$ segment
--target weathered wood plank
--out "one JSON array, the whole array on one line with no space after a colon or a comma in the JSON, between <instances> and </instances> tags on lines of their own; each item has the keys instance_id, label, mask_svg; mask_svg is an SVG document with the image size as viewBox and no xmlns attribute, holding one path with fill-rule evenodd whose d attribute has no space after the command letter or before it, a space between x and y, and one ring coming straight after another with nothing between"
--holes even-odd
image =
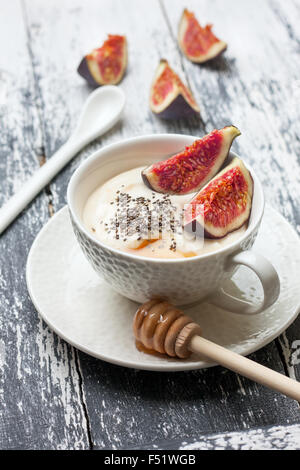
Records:
<instances>
[{"instance_id":1,"label":"weathered wood plank","mask_svg":"<svg viewBox=\"0 0 300 470\"><path fill-rule=\"evenodd\" d=\"M207 130L233 122L245 131L238 148L261 172L263 181L268 189L268 199L283 210L293 220L293 213L289 190L280 188L285 177L288 181L297 169L295 156L291 156L291 166L282 176L277 162L272 160L273 150L288 153L280 132L281 117L277 116L274 124L267 128L273 112L273 102L283 86L281 74L271 92L264 76L274 75L279 62L271 43L266 49L260 44L258 66L256 62L257 51L248 44L245 50L240 47L240 35L252 34L251 27L257 16L252 11L248 26L248 12L244 14L238 7L239 29L234 33L232 15L225 16L219 2L204 2L203 7L208 19L218 23L217 32L231 43L227 59L209 67L200 68L188 63L180 56L175 40L175 27L181 12L181 2L167 2L163 12L158 1L152 1L145 22L144 5L136 0L130 2L130 15L124 12L124 3L120 0L82 3L73 0L62 3L55 0L46 6L37 1L26 2L28 21L44 126L45 148L47 158L67 137L74 126L80 107L90 90L75 71L81 56L103 40L107 33L127 34L129 42L129 65L127 73L121 85L125 92L128 100L123 121L111 132L85 150L55 180L51 187L54 209L58 209L64 204L68 179L78 163L99 146L130 136L149 133L172 132L202 134ZM221 369L177 374L161 374L127 370L106 364L80 353L80 360L93 441L96 448L116 448L164 439L187 437L200 431L211 433L274 424L296 422L298 418L297 404ZM165 123L152 116L148 108L148 94L153 73L161 57L165 57L184 76L182 64L201 108L204 122L185 122ZM284 373L277 348L274 343L251 357ZM265 66L266 54L274 58L262 77L259 69ZM253 90L247 78L249 73L255 81ZM274 175L276 185L270 181L270 174ZM272 28L278 27L278 22L274 18ZM197 2L190 2L196 11ZM259 154L262 163L256 162ZM229 10L236 7L233 2ZM265 6L268 15L272 15Z\"/></svg>"},{"instance_id":2,"label":"weathered wood plank","mask_svg":"<svg viewBox=\"0 0 300 470\"><path fill-rule=\"evenodd\" d=\"M77 364L74 350L51 333L46 326L38 317L28 296L25 278L25 265L28 252L35 236L48 219L48 199L44 191L0 238L0 362L1 366L0 381L0 449L28 449L89 448L87 429L82 400L82 394ZM1 3L1 16L0 41L1 45L0 64L0 118L1 122L0 139L0 205L9 198L21 185L26 178L38 168L43 144L38 102L34 82L30 51L30 47L24 23L21 2L14 0Z\"/></svg>"},{"instance_id":3,"label":"weathered wood plank","mask_svg":"<svg viewBox=\"0 0 300 470\"><path fill-rule=\"evenodd\" d=\"M237 0L231 0L227 5L230 11L234 11L234 16L225 14L220 1L203 1L200 6L196 0L189 0L186 6L195 12L202 23L213 22L215 32L229 43L228 50L222 58L204 66L193 64L184 58L184 67L195 90L196 99L201 102L205 121L209 128L221 126L226 122L233 122L241 129L242 135L236 142L236 147L258 172L265 187L266 199L296 226L300 221L299 204L300 195L299 158L299 107L293 91L299 86L299 71L300 59L290 38L288 30L278 19L266 2L255 1L242 3ZM176 37L178 23L182 10L181 0L172 1L172 9L169 0L163 2L165 12L168 16L172 33Z\"/></svg>"},{"instance_id":4,"label":"weathered wood plank","mask_svg":"<svg viewBox=\"0 0 300 470\"><path fill-rule=\"evenodd\" d=\"M188 450L192 451L199 450L300 450L300 424L286 426L276 426L256 429L252 429L247 431L208 435L199 435L196 437L185 440L181 440L168 442L164 441L142 446L143 449L164 450Z\"/></svg>"},{"instance_id":5,"label":"weathered wood plank","mask_svg":"<svg viewBox=\"0 0 300 470\"><path fill-rule=\"evenodd\" d=\"M300 113L299 109L300 99L300 81L299 77L300 61L299 55L300 49L300 36L299 32L300 12L299 3L291 2L288 9L282 9L283 5L280 1L270 2L270 7L277 18L281 26L287 33L290 40L289 45L289 70L293 70L291 80L287 85L286 95L290 103L292 103L291 112L287 109L286 121L282 124L286 126L287 131L283 132L283 137L285 141L289 152L294 153L298 158L300 164L300 126L299 121ZM292 377L300 381L300 318L298 318L279 339L279 342L288 373ZM293 202L293 211L294 219L292 222L296 230L300 235L300 211L297 197L300 191L300 185L298 184L289 186L289 180L286 181L290 192L290 197ZM299 178L300 171L298 166L297 177L293 178ZM287 75L287 83L289 80L289 72Z\"/></svg>"},{"instance_id":6,"label":"weathered wood plank","mask_svg":"<svg viewBox=\"0 0 300 470\"><path fill-rule=\"evenodd\" d=\"M299 421L298 404L219 367L202 371L175 373L151 373L144 371L129 370L110 365L81 354L81 361L85 382L85 391L95 448L112 448L135 447L180 439L185 440L200 433L207 434L221 432L225 433L235 430L249 429L260 426L296 423ZM276 345L272 344L250 357L284 374L284 370L273 361L277 354Z\"/></svg>"},{"instance_id":7,"label":"weathered wood plank","mask_svg":"<svg viewBox=\"0 0 300 470\"><path fill-rule=\"evenodd\" d=\"M123 119L115 128L85 150L56 178L51 186L55 211L66 202L66 189L69 178L81 160L101 146L127 137L158 132L203 133L204 129L198 121L188 122L167 123L155 118L150 111L148 105L150 82L161 57L169 50L174 67L182 72L180 57L170 37L168 29L160 14L159 24L155 23L159 7L157 0L152 0L148 15L148 21L145 29L143 7L138 0L130 0L130 15L125 14L126 7L121 0L101 1L90 0L84 4L78 0L68 0L63 3L55 1L46 6L35 0L26 3L26 8L32 42L32 48L35 59L35 71L41 104L41 113L43 117L45 140L45 152L47 159L65 141L76 124L80 109L91 90L86 83L75 71L83 55L102 42L108 33L127 34L129 45L129 61L127 73L120 86L126 93L127 103ZM144 42L138 47L137 41L141 34Z\"/></svg>"},{"instance_id":8,"label":"weathered wood plank","mask_svg":"<svg viewBox=\"0 0 300 470\"><path fill-rule=\"evenodd\" d=\"M201 23L212 22L217 35L229 43L228 51L222 58L204 66L197 66L184 58L184 68L195 88L194 92L198 101L202 100L206 124L211 128L223 125L224 121L233 123L239 127L243 134L236 142L237 151L248 160L259 175L264 186L267 201L284 215L300 234L300 137L300 83L299 79L300 59L300 39L299 30L300 12L298 3L273 1L267 2L240 2L232 0L226 6L234 15L226 15L220 1L203 1L200 6L196 0L189 0L185 6L194 11ZM292 377L300 376L300 365L290 363L293 342L299 340L300 317L277 342L286 367ZM161 0L174 38L177 33L178 22L183 8L179 0L172 1L172 9L168 0Z\"/></svg>"}]
</instances>

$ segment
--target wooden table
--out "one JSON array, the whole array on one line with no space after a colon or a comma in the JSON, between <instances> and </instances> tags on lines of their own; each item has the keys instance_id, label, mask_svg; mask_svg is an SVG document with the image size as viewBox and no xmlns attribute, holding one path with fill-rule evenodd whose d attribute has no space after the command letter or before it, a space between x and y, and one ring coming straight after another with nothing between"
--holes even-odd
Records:
<instances>
[{"instance_id":1,"label":"wooden table","mask_svg":"<svg viewBox=\"0 0 300 470\"><path fill-rule=\"evenodd\" d=\"M300 3L296 0L285 1L191 0L126 0L54 0L43 2L36 0L1 0L0 40L0 205L10 197L32 173L60 147L76 124L79 110L91 90L75 71L81 57L105 38L106 33L126 34L129 42L129 63L127 73L120 86L126 93L127 103L124 119L110 132L80 153L34 201L0 238L0 410L0 448L5 449L92 449L150 448L155 444L162 448L177 449L183 442L197 442L196 448L234 448L259 446L300 448L300 413L299 404L221 368L182 373L154 373L127 369L105 363L81 353L56 336L39 317L29 298L25 280L25 267L27 255L35 236L54 213L66 204L66 190L69 179L78 164L96 149L129 136L166 132L185 133L201 136L213 129L233 122L244 133L234 144L234 149L249 161L261 178L267 200L300 232L300 175L299 166L300 144ZM151 114L148 105L149 85L161 57L167 58L170 63L189 84L201 108L201 122L163 122ZM184 5L188 7L204 22L213 22L215 33L230 44L225 56L209 65L197 66L187 61L179 52L176 40L177 25ZM300 379L300 367L290 364L291 344L300 338L300 317L284 334L250 357L280 372Z\"/></svg>"}]
</instances>

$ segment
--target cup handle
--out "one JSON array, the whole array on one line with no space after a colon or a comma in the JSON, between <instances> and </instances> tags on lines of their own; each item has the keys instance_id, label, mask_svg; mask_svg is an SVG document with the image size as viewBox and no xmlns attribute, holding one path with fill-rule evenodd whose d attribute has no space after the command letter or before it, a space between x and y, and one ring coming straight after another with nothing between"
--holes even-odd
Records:
<instances>
[{"instance_id":1,"label":"cup handle","mask_svg":"<svg viewBox=\"0 0 300 470\"><path fill-rule=\"evenodd\" d=\"M264 299L258 304L254 304L237 298L225 292L222 286L209 298L209 302L217 306L234 313L251 315L258 314L273 304L278 298L280 291L280 281L277 272L271 263L261 255L257 254L252 251L244 251L232 256L228 259L225 268L226 270L238 265L242 265L248 267L254 271L258 277L262 285L264 294Z\"/></svg>"}]
</instances>

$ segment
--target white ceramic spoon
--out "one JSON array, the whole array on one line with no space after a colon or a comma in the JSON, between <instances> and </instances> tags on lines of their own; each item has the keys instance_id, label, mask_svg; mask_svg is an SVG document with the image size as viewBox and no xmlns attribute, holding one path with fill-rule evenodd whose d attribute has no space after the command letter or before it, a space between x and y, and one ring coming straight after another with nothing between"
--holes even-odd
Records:
<instances>
[{"instance_id":1,"label":"white ceramic spoon","mask_svg":"<svg viewBox=\"0 0 300 470\"><path fill-rule=\"evenodd\" d=\"M123 111L125 103L125 96L120 88L113 86L105 86L96 90L91 93L86 102L81 113L77 127L66 143L42 166L33 175L21 188L0 210L0 235L7 227L29 203L52 179L82 148L90 142L109 130L119 119Z\"/></svg>"}]
</instances>

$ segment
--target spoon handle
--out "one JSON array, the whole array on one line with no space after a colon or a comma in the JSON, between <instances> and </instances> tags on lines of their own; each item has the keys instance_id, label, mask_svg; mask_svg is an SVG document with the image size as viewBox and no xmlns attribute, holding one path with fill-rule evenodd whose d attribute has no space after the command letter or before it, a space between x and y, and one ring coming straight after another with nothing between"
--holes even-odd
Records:
<instances>
[{"instance_id":1,"label":"spoon handle","mask_svg":"<svg viewBox=\"0 0 300 470\"><path fill-rule=\"evenodd\" d=\"M201 336L196 335L191 338L188 347L190 350L203 356L227 368L263 385L280 392L281 393L300 402L300 383L288 377L238 354L201 337Z\"/></svg>"},{"instance_id":2,"label":"spoon handle","mask_svg":"<svg viewBox=\"0 0 300 470\"><path fill-rule=\"evenodd\" d=\"M0 210L0 235L8 226L32 200L53 178L71 159L81 148L85 144L77 140L69 139L58 151L53 154L51 158L36 171L10 199Z\"/></svg>"}]
</instances>

